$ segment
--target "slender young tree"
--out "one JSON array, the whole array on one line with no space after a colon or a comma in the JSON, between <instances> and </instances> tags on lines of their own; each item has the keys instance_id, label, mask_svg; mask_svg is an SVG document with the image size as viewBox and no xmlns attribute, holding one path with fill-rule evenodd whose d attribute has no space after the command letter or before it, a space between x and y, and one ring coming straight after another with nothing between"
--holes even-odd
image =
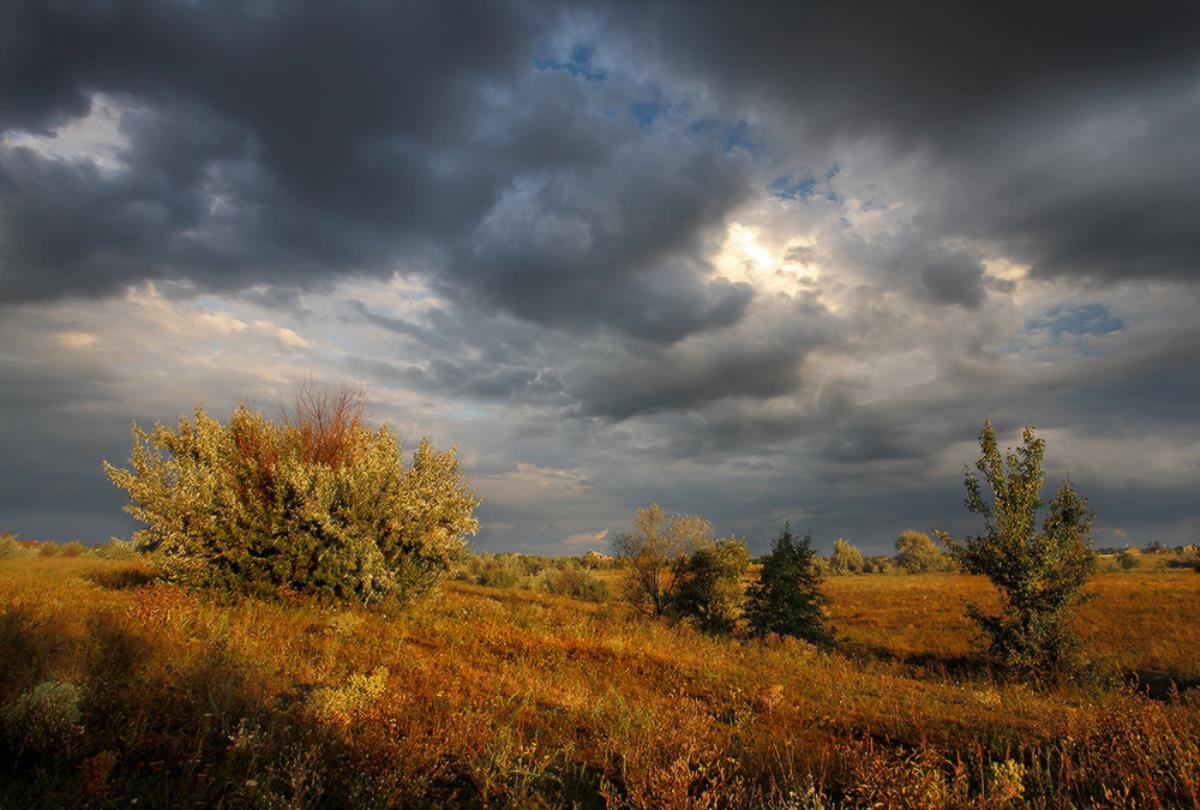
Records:
<instances>
[{"instance_id":1,"label":"slender young tree","mask_svg":"<svg viewBox=\"0 0 1200 810\"><path fill-rule=\"evenodd\" d=\"M811 536L807 535L798 542L786 523L781 533L773 542L771 552L764 560L759 582L749 588L744 612L753 632L761 637L771 633L796 637L821 646L833 646L834 634L828 624L822 608L829 602L820 589L822 579L816 564Z\"/></svg>"},{"instance_id":2,"label":"slender young tree","mask_svg":"<svg viewBox=\"0 0 1200 810\"><path fill-rule=\"evenodd\" d=\"M984 518L984 533L960 541L941 531L935 532L965 572L986 576L1000 593L1002 608L998 614L988 614L972 603L967 612L990 639L990 651L999 663L1014 671L1040 679L1054 679L1068 673L1076 664L1077 642L1069 627L1072 611L1083 599L1082 589L1094 571L1095 557L1089 536L1093 518L1084 499L1064 480L1039 527L1036 519L1042 508L1044 441L1036 436L1034 427L1025 427L1022 446L1001 455L993 426L988 421L980 437L981 456L974 472L966 473L967 509ZM984 494L984 487L991 489L991 501Z\"/></svg>"}]
</instances>

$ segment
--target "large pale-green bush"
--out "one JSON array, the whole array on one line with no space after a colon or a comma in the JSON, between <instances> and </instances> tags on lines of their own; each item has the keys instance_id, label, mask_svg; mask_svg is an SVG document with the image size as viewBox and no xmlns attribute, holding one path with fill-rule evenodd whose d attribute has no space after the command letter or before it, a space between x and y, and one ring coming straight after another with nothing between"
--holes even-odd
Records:
<instances>
[{"instance_id":1,"label":"large pale-green bush","mask_svg":"<svg viewBox=\"0 0 1200 810\"><path fill-rule=\"evenodd\" d=\"M129 513L147 525L132 537L139 550L154 555L167 578L190 585L253 593L309 593L370 602L389 596L407 596L428 588L444 573L463 548L464 537L478 529L473 513L479 501L465 483L454 451L436 452L427 440L420 444L406 468L398 440L386 425L372 431L361 420L361 402L343 394L310 396L278 423L242 404L224 425L197 407L194 419L182 418L174 429L159 425L149 434L135 424L129 470L104 464L109 479L130 494Z\"/></svg>"}]
</instances>

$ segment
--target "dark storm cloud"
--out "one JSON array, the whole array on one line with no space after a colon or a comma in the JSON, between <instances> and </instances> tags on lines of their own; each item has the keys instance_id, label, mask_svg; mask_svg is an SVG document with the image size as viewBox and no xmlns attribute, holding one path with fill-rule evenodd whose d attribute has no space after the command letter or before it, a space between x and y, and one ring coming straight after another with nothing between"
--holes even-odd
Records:
<instances>
[{"instance_id":1,"label":"dark storm cloud","mask_svg":"<svg viewBox=\"0 0 1200 810\"><path fill-rule=\"evenodd\" d=\"M903 146L927 145L952 151L972 144L997 122L1024 111L1056 108L1091 96L1135 89L1142 79L1191 82L1200 63L1195 44L1200 36L1200 16L1192 4L1169 2L1139 4L1018 2L1001 4L852 2L829 4L750 2L732 6L716 3L660 3L613 6L614 25L632 39L631 51L653 45L667 66L707 80L733 100L772 102L813 134L890 139Z\"/></svg>"},{"instance_id":2,"label":"dark storm cloud","mask_svg":"<svg viewBox=\"0 0 1200 810\"><path fill-rule=\"evenodd\" d=\"M4 53L5 98L14 98L0 120L4 129L46 130L87 109L90 95L102 91L138 108L120 122L130 142L126 168L107 178L79 166L41 166L31 154L17 155L22 165L4 168L5 297L43 297L57 293L112 291L130 280L167 275L189 278L206 287L239 287L258 280L307 285L346 270L390 272L398 237L385 230L438 235L485 211L501 178L469 160L470 107L486 77L501 80L522 68L532 37L527 22L501 5L476 4L381 7L363 4L338 7L212 3L50 5L34 2L8 5L0 27L24 46ZM33 245L8 246L29 225L31 198L50 208L60 182L67 181L60 198L92 202L74 213L75 228L51 220ZM153 246L125 247L131 233L153 224ZM61 256L35 250L46 243L64 242L69 273L60 279ZM39 175L57 173L57 184Z\"/></svg>"},{"instance_id":3,"label":"dark storm cloud","mask_svg":"<svg viewBox=\"0 0 1200 810\"><path fill-rule=\"evenodd\" d=\"M128 106L119 125L129 143L119 168L102 172L90 161L50 160L33 150L10 146L0 156L0 293L9 301L113 293L140 279L184 279L200 289L233 290L256 285L311 288L350 274L388 275L407 266L441 270L436 279L451 295L500 305L531 321L580 328L601 324L666 342L742 316L749 288L707 282L700 242L749 191L745 165L724 153L717 138L645 139L632 115L613 118L605 92L559 65L534 68L539 14L520 4L418 4L401 7L120 3L79 7L21 3L8 7L0 26L23 45L1 56L10 102L0 122L9 131L46 132L88 111L92 95L100 91Z\"/></svg>"},{"instance_id":4,"label":"dark storm cloud","mask_svg":"<svg viewBox=\"0 0 1200 810\"><path fill-rule=\"evenodd\" d=\"M897 155L926 153L950 179L923 220L919 237L932 242L949 235L986 238L1045 277L1080 276L1107 283L1129 278L1195 280L1200 274L1200 233L1193 213L1200 208L1200 137L1200 11L1191 3L1064 3L943 3L737 4L661 4L614 7L614 26L659 55L662 65L679 76L700 77L731 106L756 108L759 116L791 134L793 143L876 141ZM970 280L957 280L936 267L930 292L946 291L954 303L976 299Z\"/></svg>"}]
</instances>

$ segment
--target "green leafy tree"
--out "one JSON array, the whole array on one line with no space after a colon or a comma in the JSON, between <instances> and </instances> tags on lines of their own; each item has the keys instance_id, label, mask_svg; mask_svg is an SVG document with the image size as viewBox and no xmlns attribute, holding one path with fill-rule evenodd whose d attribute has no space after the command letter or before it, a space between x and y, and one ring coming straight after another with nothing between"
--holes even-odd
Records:
<instances>
[{"instance_id":1,"label":"green leafy tree","mask_svg":"<svg viewBox=\"0 0 1200 810\"><path fill-rule=\"evenodd\" d=\"M821 591L822 578L810 535L798 541L787 524L773 543L771 553L764 558L759 581L748 589L745 613L754 634L764 636L771 633L796 637L821 646L832 646L835 638L822 609L828 601Z\"/></svg>"},{"instance_id":2,"label":"green leafy tree","mask_svg":"<svg viewBox=\"0 0 1200 810\"><path fill-rule=\"evenodd\" d=\"M913 530L905 530L900 534L895 543L896 552L895 563L907 573L914 574L949 570L952 566L952 561L942 553L932 539L925 533Z\"/></svg>"},{"instance_id":3,"label":"green leafy tree","mask_svg":"<svg viewBox=\"0 0 1200 810\"><path fill-rule=\"evenodd\" d=\"M1082 600L1082 589L1095 569L1095 555L1089 537L1093 517L1083 500L1065 480L1050 503L1039 529L1037 518L1042 506L1044 441L1036 437L1033 427L1025 427L1022 447L1000 454L994 429L989 420L980 437L981 456L976 465L977 473L966 473L967 508L984 519L984 533L959 541L942 531L936 533L965 572L986 576L1000 592L1002 608L998 614L987 614L976 605L968 605L969 615L990 638L990 651L998 661L1015 671L1040 678L1053 678L1068 673L1075 661L1078 645L1068 626L1073 610ZM991 501L984 496L984 485L992 491Z\"/></svg>"},{"instance_id":4,"label":"green leafy tree","mask_svg":"<svg viewBox=\"0 0 1200 810\"><path fill-rule=\"evenodd\" d=\"M713 542L712 524L698 516L684 515L666 515L658 503L639 509L635 517L633 532L619 535L613 541L614 553L625 569L624 591L626 598L639 612L652 617L666 616L673 601L678 581L676 574L678 568L693 550Z\"/></svg>"},{"instance_id":5,"label":"green leafy tree","mask_svg":"<svg viewBox=\"0 0 1200 810\"><path fill-rule=\"evenodd\" d=\"M834 543L833 552L829 561L829 573L836 575L859 574L864 573L864 557L859 549L844 539L837 539Z\"/></svg>"},{"instance_id":6,"label":"green leafy tree","mask_svg":"<svg viewBox=\"0 0 1200 810\"><path fill-rule=\"evenodd\" d=\"M308 386L301 389L292 412L279 424L241 404L224 425L197 407L193 420L182 418L174 429L159 425L149 434L134 424L130 469L104 465L108 477L131 496L126 510L147 526L132 537L139 551L155 554L168 578L191 585L254 593L313 593L370 602L386 596L407 596L431 587L463 549L464 536L478 529L473 513L479 501L465 483L454 451L439 452L423 440L406 468L397 438L385 425L373 430L364 425L362 396L345 389L329 392Z\"/></svg>"},{"instance_id":7,"label":"green leafy tree","mask_svg":"<svg viewBox=\"0 0 1200 810\"><path fill-rule=\"evenodd\" d=\"M744 591L742 580L749 566L750 556L745 544L736 538L726 538L699 546L677 563L674 571L675 591L669 610L673 616L693 621L705 633L728 633L734 629Z\"/></svg>"}]
</instances>

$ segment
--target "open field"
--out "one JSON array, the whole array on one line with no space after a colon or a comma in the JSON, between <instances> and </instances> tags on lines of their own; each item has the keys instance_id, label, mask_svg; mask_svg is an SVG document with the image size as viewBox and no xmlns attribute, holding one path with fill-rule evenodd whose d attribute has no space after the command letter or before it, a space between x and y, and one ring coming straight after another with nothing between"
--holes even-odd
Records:
<instances>
[{"instance_id":1,"label":"open field","mask_svg":"<svg viewBox=\"0 0 1200 810\"><path fill-rule=\"evenodd\" d=\"M948 574L931 574L919 576L848 576L828 578L825 588L832 601L829 612L840 632L849 640L848 649L929 662L950 661L969 654L974 628L963 612L963 601L973 601L991 609L997 604L994 591L983 578ZM1200 680L1200 577L1195 571L1179 570L1154 573L1108 573L1097 575L1085 590L1095 598L1081 606L1075 627L1092 658L1108 668L1134 672L1164 673L1182 680Z\"/></svg>"},{"instance_id":2,"label":"open field","mask_svg":"<svg viewBox=\"0 0 1200 810\"><path fill-rule=\"evenodd\" d=\"M78 686L77 716L60 704L40 709L67 722L32 721L57 735L55 745L6 741L5 804L28 807L35 795L51 806L185 806L626 806L929 807L1072 806L1184 807L1200 805L1200 704L1195 691L1165 702L1102 686L1036 691L974 674L947 675L935 660L967 652L959 599L984 592L981 582L953 576L833 578L826 585L849 654L822 653L801 643L728 640L627 616L621 606L448 582L441 594L399 611L248 600L221 605L140 576L137 563L57 558L0 561L0 699L10 719L19 696L49 679ZM1102 575L1080 623L1101 654L1123 667L1157 669L1192 678L1197 664L1185 645L1195 637L1200 574Z\"/></svg>"}]
</instances>

